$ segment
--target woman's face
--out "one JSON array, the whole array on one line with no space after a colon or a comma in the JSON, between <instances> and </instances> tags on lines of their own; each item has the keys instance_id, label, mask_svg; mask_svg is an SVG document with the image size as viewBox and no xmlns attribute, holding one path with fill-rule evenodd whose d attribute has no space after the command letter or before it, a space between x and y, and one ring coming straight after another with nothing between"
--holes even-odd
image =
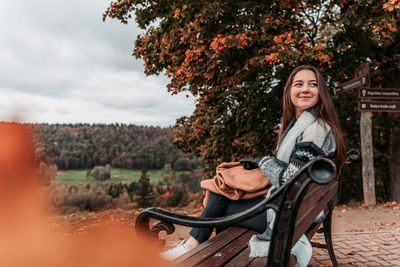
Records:
<instances>
[{"instance_id":1,"label":"woman's face","mask_svg":"<svg viewBox=\"0 0 400 267\"><path fill-rule=\"evenodd\" d=\"M290 99L293 104L295 109L296 119L298 119L301 114L307 109L312 107L318 103L319 97L319 90L318 85L317 78L314 72L310 70L302 70L295 74L290 90Z\"/></svg>"}]
</instances>

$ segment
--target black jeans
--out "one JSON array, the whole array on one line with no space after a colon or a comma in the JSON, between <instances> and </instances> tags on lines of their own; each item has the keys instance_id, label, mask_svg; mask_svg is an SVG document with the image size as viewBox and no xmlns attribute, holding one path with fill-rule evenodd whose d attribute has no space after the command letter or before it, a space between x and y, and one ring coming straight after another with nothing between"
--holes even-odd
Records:
<instances>
[{"instance_id":1,"label":"black jeans","mask_svg":"<svg viewBox=\"0 0 400 267\"><path fill-rule=\"evenodd\" d=\"M234 214L240 212L249 208L255 205L264 199L264 197L257 198L245 200L231 200L221 195L217 194L211 192L210 197L207 204L200 217L207 218L213 218L226 216ZM238 226L244 227L261 233L264 232L267 226L266 213L261 213L261 214L242 222L237 225ZM208 240L214 228L193 228L189 234L201 243ZM228 228L226 227L217 227L216 232L217 234Z\"/></svg>"}]
</instances>

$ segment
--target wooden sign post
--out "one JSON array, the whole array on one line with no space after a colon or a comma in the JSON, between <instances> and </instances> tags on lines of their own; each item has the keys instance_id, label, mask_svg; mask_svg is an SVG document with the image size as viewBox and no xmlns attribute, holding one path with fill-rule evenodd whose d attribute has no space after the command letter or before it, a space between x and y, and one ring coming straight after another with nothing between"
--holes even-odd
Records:
<instances>
[{"instance_id":1,"label":"wooden sign post","mask_svg":"<svg viewBox=\"0 0 400 267\"><path fill-rule=\"evenodd\" d=\"M375 188L375 181L373 161L372 127L372 113L369 111L361 111L360 128L361 149L362 163L363 191L364 203L368 205L376 205ZM366 90L370 89L369 68L369 64L367 63L360 67L359 77L346 82L336 87L334 92L339 94L344 92L363 87L364 91L361 91L362 94L366 94ZM363 107L363 104L358 104Z\"/></svg>"},{"instance_id":2,"label":"wooden sign post","mask_svg":"<svg viewBox=\"0 0 400 267\"><path fill-rule=\"evenodd\" d=\"M361 111L360 126L361 151L362 159L363 192L364 203L368 205L376 205L375 184L374 164L373 157L372 127L372 111ZM369 64L367 63L362 66L359 72L359 76L364 76L369 75ZM370 83L368 80L368 85L365 87L368 88Z\"/></svg>"}]
</instances>

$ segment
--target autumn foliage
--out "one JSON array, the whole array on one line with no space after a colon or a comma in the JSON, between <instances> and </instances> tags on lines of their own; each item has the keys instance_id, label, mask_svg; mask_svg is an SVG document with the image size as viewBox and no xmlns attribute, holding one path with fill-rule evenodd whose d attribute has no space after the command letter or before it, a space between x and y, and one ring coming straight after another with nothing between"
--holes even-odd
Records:
<instances>
[{"instance_id":1,"label":"autumn foliage","mask_svg":"<svg viewBox=\"0 0 400 267\"><path fill-rule=\"evenodd\" d=\"M126 24L134 18L143 32L135 42L134 55L144 60L146 75L166 74L170 79L168 90L173 94L183 93L193 95L196 99L196 109L192 115L178 118L175 131L175 142L181 149L204 155L210 175L219 162L237 160L246 155L263 155L272 153L275 147L277 129L281 113L281 98L284 85L291 70L298 65L308 63L315 65L322 70L330 86L351 79L355 76L361 63L370 62L372 87L400 87L399 72L400 68L399 11L399 1L394 0L384 1L327 1L216 1L114 0L102 18L115 18ZM357 98L355 93L335 98L349 147L359 148L359 113L357 109ZM394 120L387 114L377 114L374 123L375 143L381 165L398 164L389 153L391 133L388 127L399 126L399 122ZM348 189L353 198L360 198L360 174L352 176ZM388 195L388 188L381 179L382 193Z\"/></svg>"}]
</instances>

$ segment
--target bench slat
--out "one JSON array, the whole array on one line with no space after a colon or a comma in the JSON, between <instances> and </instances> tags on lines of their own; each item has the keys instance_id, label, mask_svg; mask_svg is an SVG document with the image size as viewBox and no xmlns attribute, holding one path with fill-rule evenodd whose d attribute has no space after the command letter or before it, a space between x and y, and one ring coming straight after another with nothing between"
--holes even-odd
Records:
<instances>
[{"instance_id":1,"label":"bench slat","mask_svg":"<svg viewBox=\"0 0 400 267\"><path fill-rule=\"evenodd\" d=\"M261 257L263 258L257 257L259 258L254 258L254 260L250 262L251 263L246 266L249 267L259 267L264 266L262 267L266 266L267 261L267 257Z\"/></svg>"},{"instance_id":2,"label":"bench slat","mask_svg":"<svg viewBox=\"0 0 400 267\"><path fill-rule=\"evenodd\" d=\"M205 261L198 265L199 266L207 267L208 266L222 266L233 258L234 258L244 250L249 247L248 246L248 241L250 240L251 236L255 234L255 232L249 230L244 233L244 234L237 238L227 246L221 249ZM232 239L231 235L226 238ZM243 267L243 264L238 265Z\"/></svg>"},{"instance_id":3,"label":"bench slat","mask_svg":"<svg viewBox=\"0 0 400 267\"><path fill-rule=\"evenodd\" d=\"M175 260L173 263L178 265L187 266L191 266L199 264L213 255L219 250L223 248L232 242L236 238L244 234L248 230L240 227L231 227L226 230L210 239L204 242L194 249L191 250Z\"/></svg>"},{"instance_id":4,"label":"bench slat","mask_svg":"<svg viewBox=\"0 0 400 267\"><path fill-rule=\"evenodd\" d=\"M224 265L227 267L248 266L247 265L254 260L254 258L251 258L249 257L250 253L250 249L249 247L244 250L238 255L226 264Z\"/></svg>"},{"instance_id":5,"label":"bench slat","mask_svg":"<svg viewBox=\"0 0 400 267\"><path fill-rule=\"evenodd\" d=\"M294 230L292 246L294 245L301 236L309 227L321 211L326 208L328 203L333 197L337 191L337 186L335 183L329 191L323 193L325 193L317 202L313 203L302 203L301 206L308 208L308 211L303 213L298 213L295 225L295 230Z\"/></svg>"}]
</instances>

